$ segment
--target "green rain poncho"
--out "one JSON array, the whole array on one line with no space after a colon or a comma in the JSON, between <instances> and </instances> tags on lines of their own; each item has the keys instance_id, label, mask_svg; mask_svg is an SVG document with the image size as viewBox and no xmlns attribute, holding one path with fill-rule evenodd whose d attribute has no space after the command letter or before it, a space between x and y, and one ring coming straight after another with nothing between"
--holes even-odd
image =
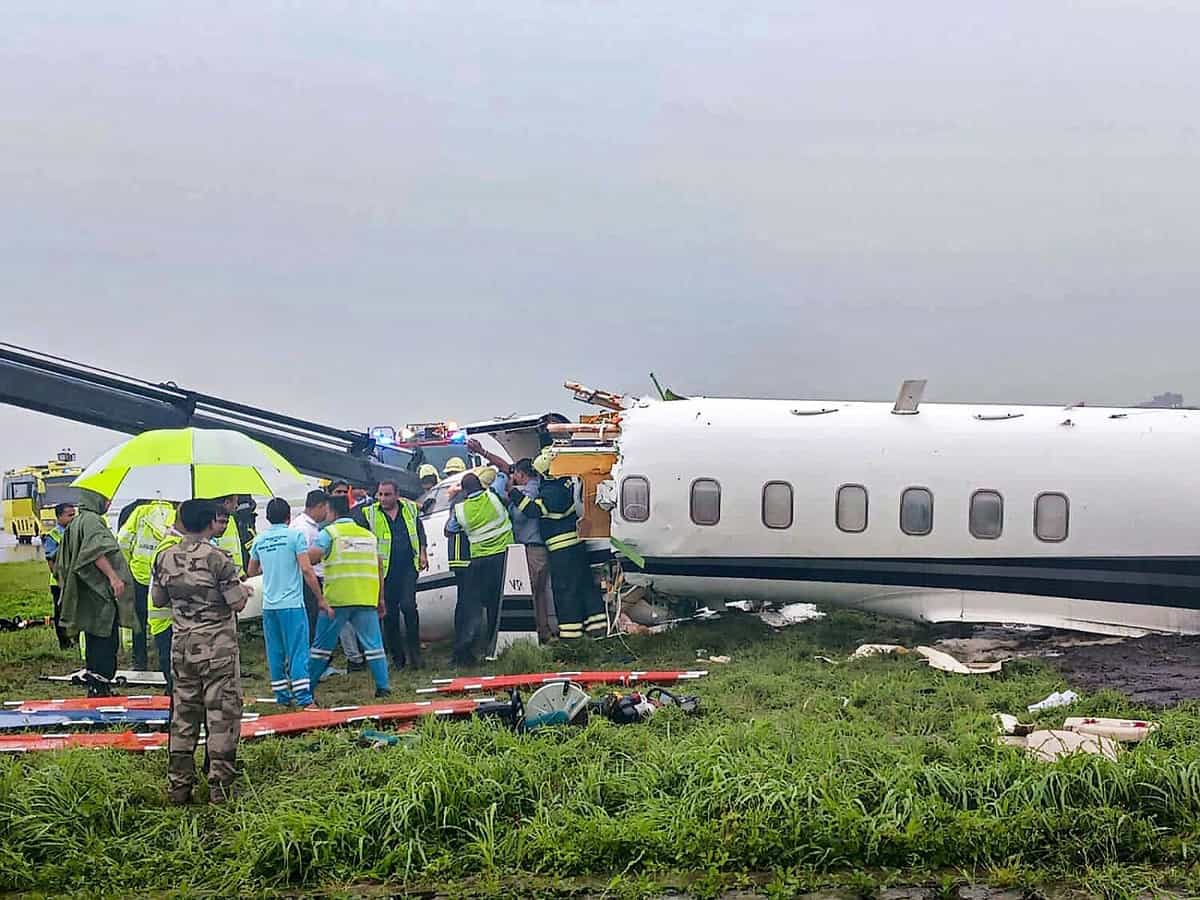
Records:
<instances>
[{"instance_id":1,"label":"green rain poncho","mask_svg":"<svg viewBox=\"0 0 1200 900\"><path fill-rule=\"evenodd\" d=\"M114 617L118 617L120 626L139 630L134 603L134 580L116 539L100 512L101 505L85 491L78 507L78 513L64 533L56 560L56 567L61 589L61 625L71 636L82 632L98 636L107 636L112 633ZM116 601L108 579L94 564L101 555L107 558L117 576L125 582L125 589L120 599Z\"/></svg>"}]
</instances>

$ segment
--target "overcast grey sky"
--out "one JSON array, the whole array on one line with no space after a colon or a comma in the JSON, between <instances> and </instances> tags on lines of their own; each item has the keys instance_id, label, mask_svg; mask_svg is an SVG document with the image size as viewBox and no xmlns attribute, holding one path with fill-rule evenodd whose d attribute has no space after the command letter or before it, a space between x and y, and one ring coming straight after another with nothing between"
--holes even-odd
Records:
<instances>
[{"instance_id":1,"label":"overcast grey sky","mask_svg":"<svg viewBox=\"0 0 1200 900\"><path fill-rule=\"evenodd\" d=\"M1169 388L1200 402L1197 82L1200 5L1179 2L837 3L607 0L269 3L7 0L0 37L0 339L349 427L572 407L559 385L564 378L641 393L651 368L680 392L891 399L902 377L929 377L929 400L1132 402ZM117 436L9 408L0 408L0 467L40 461L68 442L90 458Z\"/></svg>"}]
</instances>

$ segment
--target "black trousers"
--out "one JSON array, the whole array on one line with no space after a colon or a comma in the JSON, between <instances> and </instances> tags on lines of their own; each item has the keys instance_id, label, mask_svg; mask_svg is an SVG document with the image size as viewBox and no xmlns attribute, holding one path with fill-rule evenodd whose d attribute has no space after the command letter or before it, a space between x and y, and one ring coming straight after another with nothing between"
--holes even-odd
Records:
<instances>
[{"instance_id":1,"label":"black trousers","mask_svg":"<svg viewBox=\"0 0 1200 900\"><path fill-rule=\"evenodd\" d=\"M72 639L60 625L61 609L61 589L59 585L50 585L50 591L53 602L53 621L60 649L69 649L73 643Z\"/></svg>"},{"instance_id":2,"label":"black trousers","mask_svg":"<svg viewBox=\"0 0 1200 900\"><path fill-rule=\"evenodd\" d=\"M593 633L603 633L607 622L599 622L605 611L604 602L592 576L585 545L580 544L548 553L554 593L554 600L559 626L560 638L567 641L583 638L585 629Z\"/></svg>"},{"instance_id":3,"label":"black trousers","mask_svg":"<svg viewBox=\"0 0 1200 900\"><path fill-rule=\"evenodd\" d=\"M479 608L474 604L474 599L470 593L469 578L469 566L455 567L451 570L455 580L456 592L456 602L454 614L454 638L451 662L457 665L466 665L474 663L473 646L474 635L479 627Z\"/></svg>"},{"instance_id":4,"label":"black trousers","mask_svg":"<svg viewBox=\"0 0 1200 900\"><path fill-rule=\"evenodd\" d=\"M87 632L85 639L85 666L88 671L109 679L114 678L117 668L117 649L119 645L119 623L115 614L111 633L107 636L98 636Z\"/></svg>"},{"instance_id":5,"label":"black trousers","mask_svg":"<svg viewBox=\"0 0 1200 900\"><path fill-rule=\"evenodd\" d=\"M414 662L420 656L419 637L419 617L416 601L417 572L409 559L391 563L384 585L384 595L386 615L382 621L384 645L395 666L403 667L411 657ZM401 628L401 615L404 621L404 629Z\"/></svg>"},{"instance_id":6,"label":"black trousers","mask_svg":"<svg viewBox=\"0 0 1200 900\"><path fill-rule=\"evenodd\" d=\"M164 675L166 682L165 694L172 697L173 682L171 661L172 629L168 627L166 630L154 636L155 645L160 672Z\"/></svg>"},{"instance_id":7,"label":"black trousers","mask_svg":"<svg viewBox=\"0 0 1200 900\"><path fill-rule=\"evenodd\" d=\"M134 580L134 605L139 627L134 630L132 637L132 668L139 671L144 671L148 669L148 652L147 627L148 615L149 587Z\"/></svg>"},{"instance_id":8,"label":"black trousers","mask_svg":"<svg viewBox=\"0 0 1200 900\"><path fill-rule=\"evenodd\" d=\"M456 608L455 654L461 664L473 664L479 645L483 646L485 652L489 652L494 638L505 570L506 552L474 559L466 569L465 590L459 591L459 604L468 603L463 617L466 633L459 633L459 608Z\"/></svg>"}]
</instances>

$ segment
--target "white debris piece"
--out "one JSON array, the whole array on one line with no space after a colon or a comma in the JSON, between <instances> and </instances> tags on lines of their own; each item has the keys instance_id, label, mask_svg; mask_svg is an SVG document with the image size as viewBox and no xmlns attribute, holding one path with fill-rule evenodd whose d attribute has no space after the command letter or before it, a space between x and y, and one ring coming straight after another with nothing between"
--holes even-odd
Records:
<instances>
[{"instance_id":1,"label":"white debris piece","mask_svg":"<svg viewBox=\"0 0 1200 900\"><path fill-rule=\"evenodd\" d=\"M888 644L863 644L858 647L851 656L851 659L865 658L870 656L892 654L900 654L909 653L908 649L900 645Z\"/></svg>"},{"instance_id":2,"label":"white debris piece","mask_svg":"<svg viewBox=\"0 0 1200 900\"><path fill-rule=\"evenodd\" d=\"M951 673L966 675L999 673L1002 668L1002 662L978 663L964 663L947 653L927 646L919 646L916 651L920 655L934 668Z\"/></svg>"},{"instance_id":3,"label":"white debris piece","mask_svg":"<svg viewBox=\"0 0 1200 900\"><path fill-rule=\"evenodd\" d=\"M727 602L726 607L758 615L763 622L773 628L780 628L824 617L825 613L812 603L793 603L777 608L764 608L759 601L740 600Z\"/></svg>"},{"instance_id":4,"label":"white debris piece","mask_svg":"<svg viewBox=\"0 0 1200 900\"><path fill-rule=\"evenodd\" d=\"M1028 711L1034 712L1070 705L1080 698L1075 692L1069 690L1064 692L1054 692L1042 700L1027 707Z\"/></svg>"},{"instance_id":5,"label":"white debris piece","mask_svg":"<svg viewBox=\"0 0 1200 900\"><path fill-rule=\"evenodd\" d=\"M780 628L824 617L824 613L813 604L807 603L793 603L784 606L777 610L767 609L760 612L759 617L764 623L773 628Z\"/></svg>"},{"instance_id":6,"label":"white debris piece","mask_svg":"<svg viewBox=\"0 0 1200 900\"><path fill-rule=\"evenodd\" d=\"M1002 739L1005 743L1025 749L1044 761L1052 762L1074 753L1086 753L1100 755L1115 761L1120 746L1114 741L1104 736L1085 734L1063 730L1038 730L1024 737L1007 737Z\"/></svg>"},{"instance_id":7,"label":"white debris piece","mask_svg":"<svg viewBox=\"0 0 1200 900\"><path fill-rule=\"evenodd\" d=\"M1146 721L1098 717L1068 717L1064 722L1062 729L1082 734L1095 735L1126 743L1140 743L1160 727L1158 723Z\"/></svg>"}]
</instances>

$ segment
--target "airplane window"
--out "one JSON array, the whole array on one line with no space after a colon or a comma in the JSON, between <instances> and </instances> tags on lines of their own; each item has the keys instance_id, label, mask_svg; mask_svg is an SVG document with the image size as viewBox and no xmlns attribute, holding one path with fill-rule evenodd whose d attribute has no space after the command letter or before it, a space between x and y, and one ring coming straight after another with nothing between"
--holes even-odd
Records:
<instances>
[{"instance_id":1,"label":"airplane window","mask_svg":"<svg viewBox=\"0 0 1200 900\"><path fill-rule=\"evenodd\" d=\"M692 521L696 524L708 526L718 524L720 517L720 486L718 482L712 479L698 479L692 483L690 504Z\"/></svg>"},{"instance_id":2,"label":"airplane window","mask_svg":"<svg viewBox=\"0 0 1200 900\"><path fill-rule=\"evenodd\" d=\"M860 485L848 484L840 487L837 492L836 499L835 517L837 526L842 531L853 533L858 533L866 530L868 519L868 494L866 488Z\"/></svg>"},{"instance_id":3,"label":"airplane window","mask_svg":"<svg viewBox=\"0 0 1200 900\"><path fill-rule=\"evenodd\" d=\"M971 498L969 512L969 530L974 537L982 539L994 539L1000 537L1003 527L1003 498L997 491L981 490L974 493Z\"/></svg>"},{"instance_id":4,"label":"airplane window","mask_svg":"<svg viewBox=\"0 0 1200 900\"><path fill-rule=\"evenodd\" d=\"M1069 517L1069 502L1067 497L1060 493L1043 493L1036 498L1034 522L1035 534L1038 539L1049 542L1057 542L1065 540L1068 535Z\"/></svg>"},{"instance_id":5,"label":"airplane window","mask_svg":"<svg viewBox=\"0 0 1200 900\"><path fill-rule=\"evenodd\" d=\"M644 522L648 520L650 508L650 500L649 481L643 476L628 476L621 482L621 516L628 522Z\"/></svg>"},{"instance_id":6,"label":"airplane window","mask_svg":"<svg viewBox=\"0 0 1200 900\"><path fill-rule=\"evenodd\" d=\"M764 525L773 529L786 529L792 526L793 520L793 489L789 483L780 481L772 481L764 485L762 501L762 517Z\"/></svg>"},{"instance_id":7,"label":"airplane window","mask_svg":"<svg viewBox=\"0 0 1200 900\"><path fill-rule=\"evenodd\" d=\"M926 535L932 531L933 521L933 494L926 488L915 487L906 489L902 494L900 508L900 528L906 534L917 536Z\"/></svg>"}]
</instances>

